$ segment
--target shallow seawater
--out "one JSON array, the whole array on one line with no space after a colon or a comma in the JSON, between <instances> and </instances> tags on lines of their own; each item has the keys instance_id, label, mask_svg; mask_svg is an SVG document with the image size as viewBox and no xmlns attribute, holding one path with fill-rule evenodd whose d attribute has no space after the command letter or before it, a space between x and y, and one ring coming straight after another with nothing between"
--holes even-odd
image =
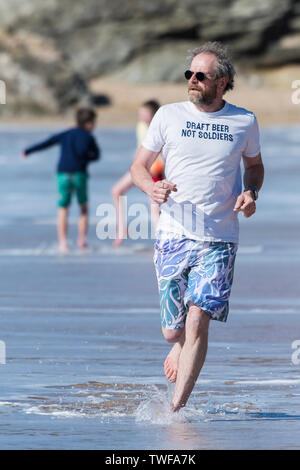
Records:
<instances>
[{"instance_id":1,"label":"shallow seawater","mask_svg":"<svg viewBox=\"0 0 300 470\"><path fill-rule=\"evenodd\" d=\"M76 204L72 207L70 223L71 250L68 256L60 256L57 250L55 224L55 183L52 175L56 157L55 149L32 157L24 163L19 156L22 147L51 132L2 128L0 143L1 184L0 189L0 260L1 272L0 295L0 340L6 344L6 364L0 364L1 393L0 398L0 447L4 449L227 449L300 449L300 365L292 362L293 342L300 339L299 249L299 128L264 129L262 136L266 170L265 186L258 202L258 211L253 219L241 219L241 241L236 264L230 314L227 324L211 322L207 360L187 407L174 416L168 412L172 389L164 378L162 365L169 348L161 337L157 289L152 260L153 240L126 241L119 249L112 248L110 240L101 241L96 238L97 204L110 201L110 189L115 180L128 168L134 149L134 130L101 130L96 134L103 146L103 161L90 167L91 216L90 241L88 251L76 249ZM133 188L128 199L146 203L148 198Z\"/></svg>"}]
</instances>

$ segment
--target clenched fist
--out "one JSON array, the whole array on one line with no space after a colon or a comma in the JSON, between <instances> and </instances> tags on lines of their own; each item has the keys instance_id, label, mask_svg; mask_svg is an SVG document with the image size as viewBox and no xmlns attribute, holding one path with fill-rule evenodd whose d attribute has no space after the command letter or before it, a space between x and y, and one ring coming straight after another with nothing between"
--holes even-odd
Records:
<instances>
[{"instance_id":1,"label":"clenched fist","mask_svg":"<svg viewBox=\"0 0 300 470\"><path fill-rule=\"evenodd\" d=\"M235 212L242 211L243 215L247 218L251 216L255 213L256 209L256 206L254 198L251 190L248 190L239 195L236 202L234 209L233 209Z\"/></svg>"},{"instance_id":2,"label":"clenched fist","mask_svg":"<svg viewBox=\"0 0 300 470\"><path fill-rule=\"evenodd\" d=\"M165 180L161 180L154 183L152 190L151 198L156 202L160 204L166 202L171 192L172 191L176 192L177 191L176 184L175 184L164 179Z\"/></svg>"}]
</instances>

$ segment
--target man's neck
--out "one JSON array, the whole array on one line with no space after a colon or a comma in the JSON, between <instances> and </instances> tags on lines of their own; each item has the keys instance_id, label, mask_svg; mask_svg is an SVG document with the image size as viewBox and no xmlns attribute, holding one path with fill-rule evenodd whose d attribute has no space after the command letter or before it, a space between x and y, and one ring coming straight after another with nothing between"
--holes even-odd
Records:
<instances>
[{"instance_id":1,"label":"man's neck","mask_svg":"<svg viewBox=\"0 0 300 470\"><path fill-rule=\"evenodd\" d=\"M197 104L193 103L198 110L202 112L212 113L215 112L220 111L225 105L225 99L224 101L221 97L219 100L215 100L212 104L208 105L204 104Z\"/></svg>"}]
</instances>

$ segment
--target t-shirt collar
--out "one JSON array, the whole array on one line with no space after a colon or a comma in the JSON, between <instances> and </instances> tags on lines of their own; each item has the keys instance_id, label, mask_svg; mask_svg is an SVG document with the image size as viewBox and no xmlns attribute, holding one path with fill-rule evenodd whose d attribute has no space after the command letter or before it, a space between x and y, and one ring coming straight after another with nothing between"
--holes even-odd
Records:
<instances>
[{"instance_id":1,"label":"t-shirt collar","mask_svg":"<svg viewBox=\"0 0 300 470\"><path fill-rule=\"evenodd\" d=\"M224 102L224 106L219 110L215 112L205 112L198 110L198 108L190 101L188 101L190 108L194 114L200 117L216 117L225 114L228 110L229 104L225 99Z\"/></svg>"}]
</instances>

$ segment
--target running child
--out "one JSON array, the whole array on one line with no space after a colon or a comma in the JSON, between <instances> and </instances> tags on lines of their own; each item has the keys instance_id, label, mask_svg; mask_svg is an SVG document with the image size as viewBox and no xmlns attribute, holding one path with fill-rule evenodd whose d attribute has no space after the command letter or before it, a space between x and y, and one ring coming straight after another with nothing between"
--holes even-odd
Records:
<instances>
[{"instance_id":1,"label":"running child","mask_svg":"<svg viewBox=\"0 0 300 470\"><path fill-rule=\"evenodd\" d=\"M112 189L112 193L113 201L115 206L117 223L117 233L116 238L113 243L114 246L119 246L127 236L127 228L124 215L124 209L121 198L134 184L129 169L117 182ZM137 148L139 148L147 133L148 128L155 114L160 106L158 102L154 100L150 100L143 103L138 110L138 118L139 120L136 126L136 134ZM151 167L150 172L154 182L164 179L164 164L160 154ZM158 223L160 212L159 204L152 200L150 200L151 219L153 220L155 225Z\"/></svg>"}]
</instances>

